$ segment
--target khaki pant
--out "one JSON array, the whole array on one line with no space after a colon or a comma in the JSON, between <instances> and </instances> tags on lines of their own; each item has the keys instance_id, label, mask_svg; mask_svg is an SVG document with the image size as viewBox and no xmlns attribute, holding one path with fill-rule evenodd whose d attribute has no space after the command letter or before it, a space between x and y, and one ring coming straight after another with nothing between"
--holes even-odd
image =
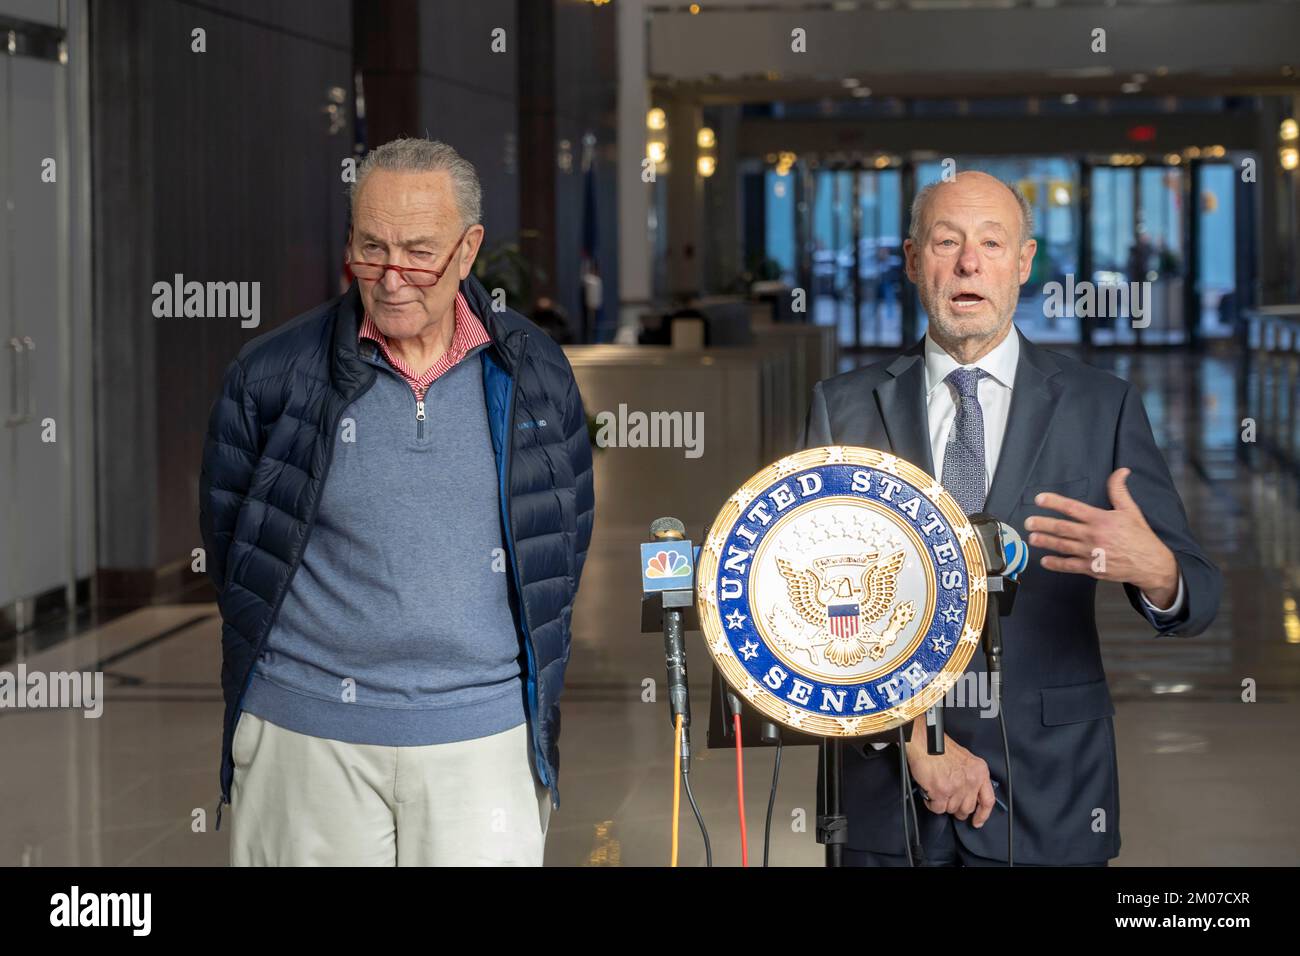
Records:
<instances>
[{"instance_id":1,"label":"khaki pant","mask_svg":"<svg viewBox=\"0 0 1300 956\"><path fill-rule=\"evenodd\" d=\"M550 809L549 792L537 782L530 761L527 724L480 739L428 746L398 747L353 744L295 733L244 711L240 717L233 740L234 777L231 804L231 865L305 866L541 866Z\"/></svg>"}]
</instances>

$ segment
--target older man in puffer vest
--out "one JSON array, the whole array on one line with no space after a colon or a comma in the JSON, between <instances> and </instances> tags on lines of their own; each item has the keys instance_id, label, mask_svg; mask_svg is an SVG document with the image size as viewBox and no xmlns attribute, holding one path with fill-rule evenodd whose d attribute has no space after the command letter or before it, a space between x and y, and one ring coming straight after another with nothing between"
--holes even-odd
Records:
<instances>
[{"instance_id":1,"label":"older man in puffer vest","mask_svg":"<svg viewBox=\"0 0 1300 956\"><path fill-rule=\"evenodd\" d=\"M550 809L558 806L558 703L569 653L571 613L592 529L594 505L591 450L582 400L563 351L526 319L494 303L470 271L484 236L479 182L473 167L446 144L405 138L371 151L357 173L347 259L355 281L346 294L248 343L230 367L211 415L201 473L200 524L223 620L223 688L226 703L221 766L221 804L231 803L233 865L541 865Z\"/></svg>"}]
</instances>

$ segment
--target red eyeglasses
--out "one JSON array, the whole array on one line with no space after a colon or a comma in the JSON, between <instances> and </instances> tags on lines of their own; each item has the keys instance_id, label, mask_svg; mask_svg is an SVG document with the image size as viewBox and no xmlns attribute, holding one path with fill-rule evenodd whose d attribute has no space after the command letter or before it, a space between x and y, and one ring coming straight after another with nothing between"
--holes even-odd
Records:
<instances>
[{"instance_id":1,"label":"red eyeglasses","mask_svg":"<svg viewBox=\"0 0 1300 956\"><path fill-rule=\"evenodd\" d=\"M382 280L388 270L396 271L407 284L418 287L429 287L435 285L450 266L451 260L472 226L466 229L455 242L442 268L434 270L421 269L381 263L373 263L348 259L345 261L355 277L368 281Z\"/></svg>"}]
</instances>

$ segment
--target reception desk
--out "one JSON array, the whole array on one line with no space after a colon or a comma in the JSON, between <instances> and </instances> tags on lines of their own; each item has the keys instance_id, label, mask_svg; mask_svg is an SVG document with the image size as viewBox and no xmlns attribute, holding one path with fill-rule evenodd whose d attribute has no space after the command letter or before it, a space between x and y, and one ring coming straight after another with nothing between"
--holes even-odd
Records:
<instances>
[{"instance_id":1,"label":"reception desk","mask_svg":"<svg viewBox=\"0 0 1300 956\"><path fill-rule=\"evenodd\" d=\"M570 346L565 349L580 388L596 445L593 449L598 527L641 535L653 519L665 514L681 518L696 537L730 494L759 468L797 448L814 382L833 373L835 357L833 330L821 327L772 325L755 327L755 345L739 348L683 349L661 346Z\"/></svg>"}]
</instances>

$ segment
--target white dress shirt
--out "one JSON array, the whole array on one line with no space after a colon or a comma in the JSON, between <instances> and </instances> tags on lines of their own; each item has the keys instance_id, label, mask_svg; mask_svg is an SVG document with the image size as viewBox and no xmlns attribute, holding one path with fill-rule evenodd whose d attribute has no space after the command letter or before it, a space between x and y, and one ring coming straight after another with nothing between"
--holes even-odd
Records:
<instances>
[{"instance_id":1,"label":"white dress shirt","mask_svg":"<svg viewBox=\"0 0 1300 956\"><path fill-rule=\"evenodd\" d=\"M985 491L991 488L1005 434L1020 351L1019 335L1013 327L1003 341L971 366L988 373L977 382L977 394L983 414L986 470ZM962 365L926 334L924 342L925 380L929 436L935 476L941 478L945 451L951 429L955 420L959 398L956 388L945 380L947 374ZM1175 617L1181 612L1184 601L1184 584L1180 573L1176 598L1169 609L1158 609L1142 594L1142 602L1152 616L1162 622Z\"/></svg>"},{"instance_id":2,"label":"white dress shirt","mask_svg":"<svg viewBox=\"0 0 1300 956\"><path fill-rule=\"evenodd\" d=\"M1020 350L1018 334L1013 329L1002 342L971 366L988 373L977 383L977 394L983 413L986 471L985 489L991 488L1004 437ZM946 445L957 413L959 397L956 388L944 379L961 364L926 334L924 350L929 438L936 477L942 477Z\"/></svg>"}]
</instances>

